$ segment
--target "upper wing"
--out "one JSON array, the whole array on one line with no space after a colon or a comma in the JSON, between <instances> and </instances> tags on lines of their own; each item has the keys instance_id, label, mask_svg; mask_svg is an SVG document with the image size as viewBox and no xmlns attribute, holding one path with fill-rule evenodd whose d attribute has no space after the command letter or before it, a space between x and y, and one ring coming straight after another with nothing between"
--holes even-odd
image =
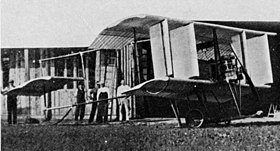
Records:
<instances>
[{"instance_id":1,"label":"upper wing","mask_svg":"<svg viewBox=\"0 0 280 151\"><path fill-rule=\"evenodd\" d=\"M139 15L126 18L108 27L101 32L89 47L89 49L121 49L127 44L143 40L149 40L151 43L153 62L154 77L159 78L166 76L187 80L190 77L200 75L198 60L205 60L215 59L215 50L217 53L217 61L219 61L218 51L223 56L228 56L233 51L230 45L232 45L237 56L245 67L255 86L260 87L264 86L269 83L273 83L273 79L270 58L268 40L267 41L268 35L276 35L276 33L266 32L233 27L199 21L183 20L176 19L158 16L146 15ZM242 83L246 83L245 79L240 82ZM247 22L253 24L253 22Z\"/></svg>"},{"instance_id":2,"label":"upper wing","mask_svg":"<svg viewBox=\"0 0 280 151\"><path fill-rule=\"evenodd\" d=\"M44 94L45 93L60 89L62 89L64 85L72 81L82 81L83 79L84 78L79 78L61 77L54 77L49 76L45 77L40 77L26 82L8 91L6 94L16 95L35 96L39 96Z\"/></svg>"}]
</instances>

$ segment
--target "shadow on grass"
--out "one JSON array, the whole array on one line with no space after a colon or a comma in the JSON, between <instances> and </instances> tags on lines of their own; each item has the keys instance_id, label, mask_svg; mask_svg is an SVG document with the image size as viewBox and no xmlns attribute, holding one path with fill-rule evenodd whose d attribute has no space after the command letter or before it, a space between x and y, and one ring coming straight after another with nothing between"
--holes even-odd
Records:
<instances>
[{"instance_id":1,"label":"shadow on grass","mask_svg":"<svg viewBox=\"0 0 280 151\"><path fill-rule=\"evenodd\" d=\"M21 126L28 125L38 127L43 126L67 126L76 127L95 126L99 127L116 126L150 126L154 125L156 126L165 125L169 125L170 129L171 127L176 128L180 128L185 129L183 128L188 128L184 122L182 127L177 127L178 123L176 122L172 122L171 118L166 119L164 118L151 118L149 119L133 119L129 121L115 121L103 123L88 123L86 119L83 123L75 123L75 121L71 120L67 120L67 119L60 123L56 125L53 124L56 122L55 120L47 122L42 122L39 124L33 124L19 123L16 125ZM266 122L256 122L240 123L222 124L218 124L211 122L204 123L202 127L200 128L218 128L235 127L259 126L257 127L265 126L269 126L280 125L280 121L270 121ZM11 126L2 120L1 123L2 126Z\"/></svg>"},{"instance_id":2,"label":"shadow on grass","mask_svg":"<svg viewBox=\"0 0 280 151\"><path fill-rule=\"evenodd\" d=\"M65 120L62 122L53 126L100 126L117 125L150 125L163 124L167 124L172 119L156 118L154 119L133 119L129 121L116 121L118 120L102 123L88 123L88 121L86 120L82 123L76 122L78 123L73 122L73 120ZM49 122L48 125L54 125L52 124L56 122Z\"/></svg>"},{"instance_id":3,"label":"shadow on grass","mask_svg":"<svg viewBox=\"0 0 280 151\"><path fill-rule=\"evenodd\" d=\"M207 123L203 125L203 127L204 128L218 128L233 127L241 127L252 126L256 126L260 127L263 126L267 126L280 125L280 121L269 121L267 122L258 122L242 123L236 123L227 125L225 124L208 123Z\"/></svg>"}]
</instances>

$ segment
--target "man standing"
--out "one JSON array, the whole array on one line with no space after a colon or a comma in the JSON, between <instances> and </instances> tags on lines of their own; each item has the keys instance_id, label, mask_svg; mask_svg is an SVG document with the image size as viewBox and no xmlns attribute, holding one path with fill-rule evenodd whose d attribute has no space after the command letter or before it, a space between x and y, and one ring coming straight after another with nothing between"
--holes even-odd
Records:
<instances>
[{"instance_id":1,"label":"man standing","mask_svg":"<svg viewBox=\"0 0 280 151\"><path fill-rule=\"evenodd\" d=\"M17 96L15 95L8 94L7 97L7 103L8 119L8 124L12 124L12 120L14 125L15 124L17 123ZM14 81L12 80L9 81L9 86L7 87L2 91L0 92L3 94L7 93L7 92L15 87L14 85Z\"/></svg>"},{"instance_id":2,"label":"man standing","mask_svg":"<svg viewBox=\"0 0 280 151\"><path fill-rule=\"evenodd\" d=\"M92 107L88 123L92 123L94 119L95 114L97 105L97 102L93 102L92 105ZM97 83L94 88L90 91L90 98L92 101L96 101L97 99L97 94L98 88Z\"/></svg>"},{"instance_id":3,"label":"man standing","mask_svg":"<svg viewBox=\"0 0 280 151\"><path fill-rule=\"evenodd\" d=\"M126 96L125 98L121 98L117 99L119 100L119 120L122 121L123 119L122 108L124 105L125 111L125 120L128 121L129 119L129 114L128 99ZM122 93L130 89L130 88L127 84L126 86L124 80L121 80L121 84L117 89L117 96L125 96Z\"/></svg>"},{"instance_id":4,"label":"man standing","mask_svg":"<svg viewBox=\"0 0 280 151\"><path fill-rule=\"evenodd\" d=\"M103 122L107 122L108 118L108 113L107 109L108 105L108 100L104 100L106 101L102 101L98 102L97 109L97 117L96 122L100 122L99 123ZM111 97L110 94L109 88L105 87L105 83L103 82L99 82L100 87L97 92L97 99L100 100L107 99Z\"/></svg>"},{"instance_id":5,"label":"man standing","mask_svg":"<svg viewBox=\"0 0 280 151\"><path fill-rule=\"evenodd\" d=\"M82 83L79 83L78 85L77 94L76 92L77 100L77 104L84 103L85 103L85 93L84 88ZM77 105L76 107L75 116L75 120L78 121L78 117L80 116L80 122L82 122L84 117L85 111L85 104L81 104L83 105Z\"/></svg>"}]
</instances>

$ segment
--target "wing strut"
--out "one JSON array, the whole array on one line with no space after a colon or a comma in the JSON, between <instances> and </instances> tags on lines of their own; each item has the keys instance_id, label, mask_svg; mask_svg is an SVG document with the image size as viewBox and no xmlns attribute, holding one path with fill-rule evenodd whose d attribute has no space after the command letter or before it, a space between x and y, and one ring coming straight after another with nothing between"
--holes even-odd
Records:
<instances>
[{"instance_id":1,"label":"wing strut","mask_svg":"<svg viewBox=\"0 0 280 151\"><path fill-rule=\"evenodd\" d=\"M44 100L44 107L46 107L47 106L46 101L46 97L45 88L45 84L44 87L44 92L43 96ZM44 109L44 114L46 120L47 118L46 111Z\"/></svg>"},{"instance_id":2,"label":"wing strut","mask_svg":"<svg viewBox=\"0 0 280 151\"><path fill-rule=\"evenodd\" d=\"M218 80L219 82L221 74L219 69L220 59L220 55L219 46L218 39L216 31L216 28L213 28L213 35L214 47L215 65L216 71L214 72L216 72L215 76L216 80Z\"/></svg>"},{"instance_id":3,"label":"wing strut","mask_svg":"<svg viewBox=\"0 0 280 151\"><path fill-rule=\"evenodd\" d=\"M84 63L83 53L79 52L81 59L82 69L84 82L85 90L85 96L86 94L85 98L88 98L88 84L87 80L88 80L86 75Z\"/></svg>"},{"instance_id":4,"label":"wing strut","mask_svg":"<svg viewBox=\"0 0 280 151\"><path fill-rule=\"evenodd\" d=\"M250 87L252 92L255 94L253 95L256 95L258 103L260 100L260 98L255 86L248 73L246 69L243 65L235 52L235 50L232 44L230 44L231 48L232 48L231 50L235 56L239 63L241 67L243 73L244 73L246 80Z\"/></svg>"},{"instance_id":5,"label":"wing strut","mask_svg":"<svg viewBox=\"0 0 280 151\"><path fill-rule=\"evenodd\" d=\"M177 120L178 120L178 124L180 124L177 126L182 127L182 123L180 117L179 116L179 112L177 104L174 100L170 100L170 103L173 111Z\"/></svg>"},{"instance_id":6,"label":"wing strut","mask_svg":"<svg viewBox=\"0 0 280 151\"><path fill-rule=\"evenodd\" d=\"M237 102L237 97L235 92L234 92L232 87L234 86L229 82L228 83L230 90L231 93L236 107L238 112L239 116L241 116L241 114L239 106Z\"/></svg>"}]
</instances>

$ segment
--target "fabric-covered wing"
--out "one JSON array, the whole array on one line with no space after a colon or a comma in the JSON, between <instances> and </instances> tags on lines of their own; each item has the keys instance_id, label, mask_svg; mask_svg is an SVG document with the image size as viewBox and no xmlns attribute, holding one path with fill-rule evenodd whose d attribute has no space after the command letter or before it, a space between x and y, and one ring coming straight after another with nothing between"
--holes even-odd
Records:
<instances>
[{"instance_id":1,"label":"fabric-covered wing","mask_svg":"<svg viewBox=\"0 0 280 151\"><path fill-rule=\"evenodd\" d=\"M123 19L108 27L101 32L89 47L89 49L97 50L108 49L122 49L124 46L137 41L148 40L151 42L154 77L159 78L168 76L187 81L190 77L197 76L201 76L198 60L204 60L208 61L212 59L215 60L215 49L220 51L221 55L226 56L230 55L232 52L231 44L236 51L235 52L250 76L254 85L258 87L263 87L267 84L273 83L268 41L267 38L268 35L276 35L276 33L265 32L220 25L197 21L173 19L159 16L145 15L138 15ZM245 78L241 82L242 84L246 84ZM171 47L171 51L170 51L164 47ZM166 42L170 40L170 44ZM167 35L171 36L168 39ZM258 71L265 71L264 73Z\"/></svg>"},{"instance_id":2,"label":"fabric-covered wing","mask_svg":"<svg viewBox=\"0 0 280 151\"><path fill-rule=\"evenodd\" d=\"M75 81L82 81L83 79L84 78L79 78L61 77L54 77L49 76L45 77L42 77L30 80L18 86L17 86L6 93L7 94L15 95L34 96L40 96L44 94L45 93L53 91L60 89L62 89L64 85L70 82Z\"/></svg>"},{"instance_id":3,"label":"fabric-covered wing","mask_svg":"<svg viewBox=\"0 0 280 151\"><path fill-rule=\"evenodd\" d=\"M124 93L128 95L145 96L151 96L167 98L186 99L187 99L188 93L192 92L193 91L195 87L203 85L205 87L213 85L217 84L216 83L211 81L205 80L192 80L194 79L185 80L170 78L164 78L160 79L153 79L145 82L134 87L128 91L124 92Z\"/></svg>"}]
</instances>

